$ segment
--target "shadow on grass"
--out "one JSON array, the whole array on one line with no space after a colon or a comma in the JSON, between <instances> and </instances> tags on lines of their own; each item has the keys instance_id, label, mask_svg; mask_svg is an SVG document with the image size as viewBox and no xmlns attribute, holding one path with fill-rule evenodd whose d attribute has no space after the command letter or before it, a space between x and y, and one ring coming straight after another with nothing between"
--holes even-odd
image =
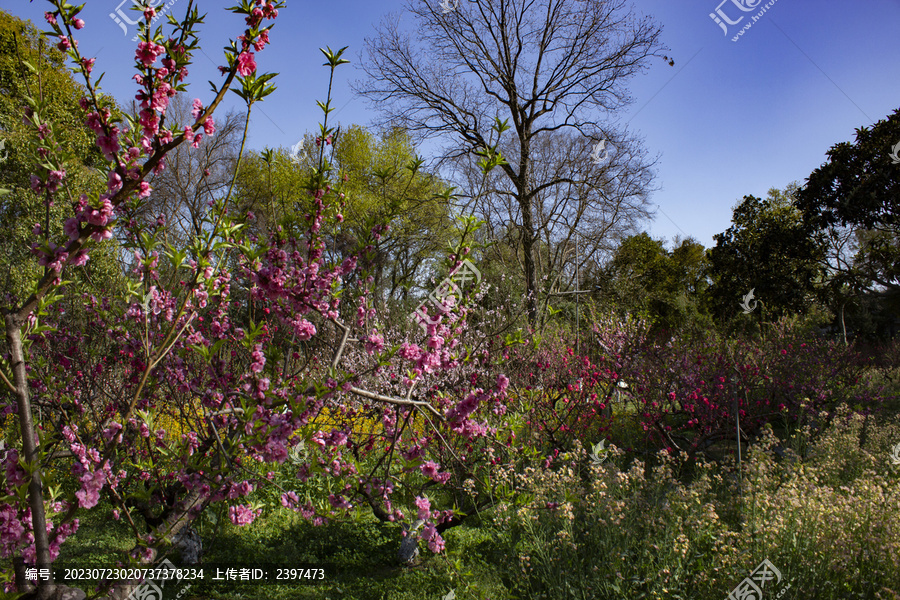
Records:
<instances>
[{"instance_id":1,"label":"shadow on grass","mask_svg":"<svg viewBox=\"0 0 900 600\"><path fill-rule=\"evenodd\" d=\"M310 583L249 585L241 583L205 581L191 587L189 599L225 599L270 600L316 598L373 600L403 598L407 592L413 592L408 598L440 597L447 592L448 576L442 565L429 557L412 567L401 567L396 558L399 545L398 527L374 521L332 523L317 528L288 511L279 511L244 528L229 526L223 529L214 540L204 539L203 565L266 567L270 570L324 567L327 573L326 580Z\"/></svg>"}]
</instances>

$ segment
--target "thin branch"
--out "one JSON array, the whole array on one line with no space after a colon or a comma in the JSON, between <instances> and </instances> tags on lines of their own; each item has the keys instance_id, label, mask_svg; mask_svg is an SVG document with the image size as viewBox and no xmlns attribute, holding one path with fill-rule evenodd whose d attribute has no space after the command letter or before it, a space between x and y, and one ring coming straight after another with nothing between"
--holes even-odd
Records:
<instances>
[{"instance_id":1,"label":"thin branch","mask_svg":"<svg viewBox=\"0 0 900 600\"><path fill-rule=\"evenodd\" d=\"M427 402L412 400L408 400L382 395L355 387L351 387L350 392L363 397L380 402L396 405L409 406L414 406L428 409L444 422L446 418L430 404Z\"/></svg>"}]
</instances>

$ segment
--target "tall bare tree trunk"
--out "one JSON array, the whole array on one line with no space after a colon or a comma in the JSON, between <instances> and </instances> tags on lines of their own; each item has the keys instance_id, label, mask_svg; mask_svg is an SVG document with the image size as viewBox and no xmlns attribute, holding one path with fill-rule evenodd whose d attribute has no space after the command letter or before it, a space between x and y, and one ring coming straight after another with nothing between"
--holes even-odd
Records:
<instances>
[{"instance_id":1,"label":"tall bare tree trunk","mask_svg":"<svg viewBox=\"0 0 900 600\"><path fill-rule=\"evenodd\" d=\"M35 443L35 436L21 331L24 319L18 314L9 313L5 315L6 336L11 356L11 365L14 379L15 393L18 407L19 421L25 459L34 468L29 486L29 499L35 544L37 569L50 569L52 565L49 549L49 541L47 533L40 460L39 445ZM47 600L56 591L51 572L50 581L39 581L37 600ZM20 585L25 582L16 582Z\"/></svg>"},{"instance_id":2,"label":"tall bare tree trunk","mask_svg":"<svg viewBox=\"0 0 900 600\"><path fill-rule=\"evenodd\" d=\"M532 169L530 154L530 127L526 125L519 133L520 155L518 184L517 188L519 204L522 212L522 231L521 238L523 246L526 287L526 305L529 324L532 328L537 327L538 305L536 274L536 264L534 256L534 244L536 236L532 211L531 179ZM523 118L529 118L523 114Z\"/></svg>"},{"instance_id":3,"label":"tall bare tree trunk","mask_svg":"<svg viewBox=\"0 0 900 600\"><path fill-rule=\"evenodd\" d=\"M529 324L534 328L537 323L537 300L536 277L536 263L534 259L534 246L535 236L533 232L533 221L530 212L530 201L521 202L523 213L523 225L521 237L523 246L525 278L526 282L526 305Z\"/></svg>"}]
</instances>

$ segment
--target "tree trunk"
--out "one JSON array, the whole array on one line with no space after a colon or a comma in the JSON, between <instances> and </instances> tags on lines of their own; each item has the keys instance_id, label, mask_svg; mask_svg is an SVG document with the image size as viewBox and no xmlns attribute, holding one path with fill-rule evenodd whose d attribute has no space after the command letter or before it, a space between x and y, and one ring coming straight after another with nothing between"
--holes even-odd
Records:
<instances>
[{"instance_id":1,"label":"tree trunk","mask_svg":"<svg viewBox=\"0 0 900 600\"><path fill-rule=\"evenodd\" d=\"M527 130L520 136L521 154L519 166L518 199L522 215L522 228L521 239L523 247L526 285L526 305L529 324L532 328L536 327L537 321L537 302L536 265L534 257L534 244L536 236L534 229L530 180L531 176L531 168L529 152L528 132Z\"/></svg>"},{"instance_id":2,"label":"tree trunk","mask_svg":"<svg viewBox=\"0 0 900 600\"><path fill-rule=\"evenodd\" d=\"M526 284L526 303L529 325L536 328L537 317L536 265L533 252L534 244L534 237L532 233L533 224L530 214L530 201L527 207L529 209L526 213L526 207L523 203L523 213L527 215L523 220L522 241L524 257L524 264Z\"/></svg>"},{"instance_id":3,"label":"tree trunk","mask_svg":"<svg viewBox=\"0 0 900 600\"><path fill-rule=\"evenodd\" d=\"M52 563L49 550L49 539L47 534L39 451L39 446L36 442L30 400L21 329L23 320L16 314L7 313L5 317L7 343L9 347L19 418L20 430L23 442L24 457L34 468L28 490L29 504L31 511L36 554L36 567L40 569L51 569ZM51 570L50 581L38 581L37 600L47 600L56 592ZM19 586L25 582L16 582Z\"/></svg>"},{"instance_id":4,"label":"tree trunk","mask_svg":"<svg viewBox=\"0 0 900 600\"><path fill-rule=\"evenodd\" d=\"M157 530L162 533L166 533L166 537L177 538L182 531L189 527L194 517L190 515L190 510L203 503L203 495L196 489L189 493L186 499L176 505ZM101 600L128 600L139 586L146 585L137 580L120 583L110 591L109 595ZM143 556L140 561L142 566L155 564L159 551L158 547L148 547L148 556Z\"/></svg>"}]
</instances>

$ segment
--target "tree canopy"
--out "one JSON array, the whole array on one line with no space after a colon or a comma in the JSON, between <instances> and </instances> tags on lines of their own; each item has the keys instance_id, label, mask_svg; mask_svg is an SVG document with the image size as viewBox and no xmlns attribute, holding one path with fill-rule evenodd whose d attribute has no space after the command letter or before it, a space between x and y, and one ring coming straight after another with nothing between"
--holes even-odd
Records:
<instances>
[{"instance_id":1,"label":"tree canopy","mask_svg":"<svg viewBox=\"0 0 900 600\"><path fill-rule=\"evenodd\" d=\"M742 299L753 289L755 298L763 307L765 319L772 320L780 316L804 311L815 301L816 285L823 276L824 241L818 236L813 234L803 221L801 211L793 204L797 185L791 185L785 190L771 189L764 200L748 194L733 210L733 225L723 233L715 235L716 246L709 250L710 272L713 282L709 291L714 312L720 320L739 313Z\"/></svg>"},{"instance_id":2,"label":"tree canopy","mask_svg":"<svg viewBox=\"0 0 900 600\"><path fill-rule=\"evenodd\" d=\"M408 9L418 21L417 43L399 29L398 21L385 20L374 39L368 40L363 67L370 78L355 87L392 121L421 136L442 136L448 141L447 160L480 155L485 163L499 168L493 182L480 192L495 197L500 217L516 224L530 322L536 323L541 286L536 249L542 235L556 239L571 237L580 218L619 223L624 212L644 213L650 166L636 141L603 119L630 104L627 81L648 67L651 57L664 58L659 40L661 30L651 19L637 15L623 0L532 2L517 0L474 0L444 12L436 1L408 3ZM591 159L592 150L604 140L610 140L615 148L608 165ZM561 213L568 222L565 228L550 231L550 226ZM503 137L504 130L512 128L512 136Z\"/></svg>"}]
</instances>

